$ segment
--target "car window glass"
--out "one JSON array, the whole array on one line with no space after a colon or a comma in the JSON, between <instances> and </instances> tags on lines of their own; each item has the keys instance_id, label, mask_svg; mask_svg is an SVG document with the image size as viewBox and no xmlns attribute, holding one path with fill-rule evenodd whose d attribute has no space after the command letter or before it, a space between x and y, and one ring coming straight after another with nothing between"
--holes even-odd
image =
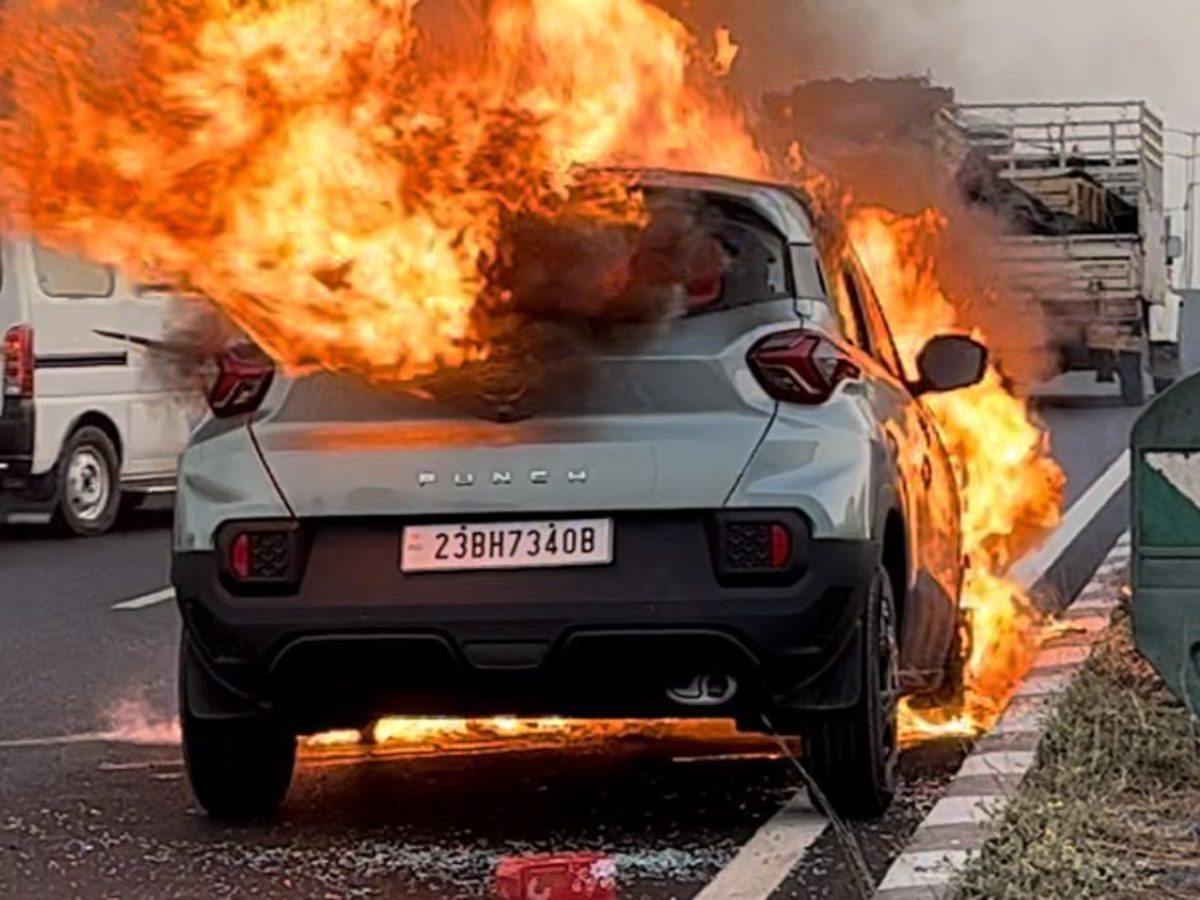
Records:
<instances>
[{"instance_id":1,"label":"car window glass","mask_svg":"<svg viewBox=\"0 0 1200 900\"><path fill-rule=\"evenodd\" d=\"M629 291L635 292L673 285L683 285L688 313L692 314L790 297L787 241L754 212L731 203L665 190L649 197L650 224L639 234L629 267Z\"/></svg>"},{"instance_id":2,"label":"car window glass","mask_svg":"<svg viewBox=\"0 0 1200 900\"><path fill-rule=\"evenodd\" d=\"M872 336L872 340L876 356L891 372L899 377L903 377L905 371L901 361L887 320L869 281L859 273L860 291Z\"/></svg>"},{"instance_id":3,"label":"car window glass","mask_svg":"<svg viewBox=\"0 0 1200 900\"><path fill-rule=\"evenodd\" d=\"M871 344L862 304L861 293L852 270L845 266L841 268L840 289L834 292L838 315L841 322L844 334L851 344L869 353L871 350Z\"/></svg>"},{"instance_id":4,"label":"car window glass","mask_svg":"<svg viewBox=\"0 0 1200 900\"><path fill-rule=\"evenodd\" d=\"M48 296L63 298L105 297L112 294L114 287L114 275L110 268L96 265L78 257L60 253L35 242L33 248L35 265L40 289Z\"/></svg>"}]
</instances>

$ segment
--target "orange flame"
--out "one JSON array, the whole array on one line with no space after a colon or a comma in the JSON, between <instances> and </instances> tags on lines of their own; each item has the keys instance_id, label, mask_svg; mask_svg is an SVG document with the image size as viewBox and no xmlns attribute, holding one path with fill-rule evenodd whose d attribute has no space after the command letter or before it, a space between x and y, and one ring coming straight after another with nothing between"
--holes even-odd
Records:
<instances>
[{"instance_id":1,"label":"orange flame","mask_svg":"<svg viewBox=\"0 0 1200 900\"><path fill-rule=\"evenodd\" d=\"M115 17L101 0L18 0L0 12L0 57L9 67L13 113L0 121L0 202L10 227L156 282L172 281L209 296L289 370L348 370L376 380L401 379L483 355L474 314L482 298L501 289L489 282L507 215L636 223L639 202L614 175L598 184L578 167L676 167L744 174L762 173L765 165L736 112L704 88L706 62L685 26L644 0L494 0L482 25L484 53L451 64L421 65L413 0L146 0L131 17Z\"/></svg>"},{"instance_id":2,"label":"orange flame","mask_svg":"<svg viewBox=\"0 0 1200 900\"><path fill-rule=\"evenodd\" d=\"M478 23L480 53L429 61L413 17L419 0L144 0L134 13L118 15L102 0L12 0L0 9L0 51L9 87L0 119L0 201L7 227L120 268L133 278L172 283L210 297L292 373L321 367L387 382L485 355L478 316L503 290L490 276L502 254L505 222L516 216L632 225L642 221L640 198L616 175L583 174L613 167L670 167L748 176L766 175L767 167L742 118L708 79L733 64L736 49L728 32L718 32L715 61L679 21L646 0L493 0ZM909 734L974 731L990 721L1033 652L1036 623L1022 590L1002 577L1018 551L1057 520L1062 475L1049 459L1043 434L993 370L981 386L929 400L957 466L966 506L963 528L971 569L965 591L974 631L968 670L969 703L963 715L905 716ZM930 240L944 224L935 212L908 219L868 207L851 211L850 234L879 290L907 359L931 335L965 326L937 282Z\"/></svg>"},{"instance_id":3,"label":"orange flame","mask_svg":"<svg viewBox=\"0 0 1200 900\"><path fill-rule=\"evenodd\" d=\"M1030 542L1059 523L1064 475L1050 456L1046 435L1031 418L1024 402L1010 393L993 366L981 384L965 390L927 397L926 402L937 418L944 443L958 471L963 512L962 529L965 553L969 562L962 601L971 625L970 651L965 670L966 698L962 711L903 709L902 729L907 739L950 734L972 735L986 730L1000 713L1036 654L1041 623L1022 587L1003 575ZM873 281L893 329L901 356L913 375L917 355L928 338L939 333L966 331L957 309L943 291L937 278L933 243L947 222L933 210L908 219L876 207L854 209L848 224L849 237Z\"/></svg>"},{"instance_id":4,"label":"orange flame","mask_svg":"<svg viewBox=\"0 0 1200 900\"><path fill-rule=\"evenodd\" d=\"M740 52L740 47L733 39L731 30L723 26L715 30L716 49L713 61L713 73L719 77L724 77L729 75Z\"/></svg>"}]
</instances>

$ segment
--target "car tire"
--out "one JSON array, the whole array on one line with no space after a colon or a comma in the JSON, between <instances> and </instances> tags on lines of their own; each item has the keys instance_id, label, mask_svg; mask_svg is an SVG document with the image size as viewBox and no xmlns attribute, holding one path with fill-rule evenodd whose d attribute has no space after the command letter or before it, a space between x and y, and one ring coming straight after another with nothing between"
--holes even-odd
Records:
<instances>
[{"instance_id":1,"label":"car tire","mask_svg":"<svg viewBox=\"0 0 1200 900\"><path fill-rule=\"evenodd\" d=\"M63 447L56 473L57 495L53 523L58 532L81 537L97 536L111 529L117 518L121 502L119 458L114 443L107 433L95 426L84 426L73 432Z\"/></svg>"},{"instance_id":2,"label":"car tire","mask_svg":"<svg viewBox=\"0 0 1200 900\"><path fill-rule=\"evenodd\" d=\"M242 820L268 817L276 811L285 798L293 776L296 754L296 737L264 713L247 717L206 719L196 716L191 709L188 697L189 648L185 636L180 651L179 706L185 768L195 798L211 818L222 820Z\"/></svg>"},{"instance_id":3,"label":"car tire","mask_svg":"<svg viewBox=\"0 0 1200 900\"><path fill-rule=\"evenodd\" d=\"M885 568L879 564L871 585L860 631L863 689L857 704L847 710L818 718L806 730L803 743L804 764L817 790L814 803L831 813L849 819L875 818L887 810L895 796L899 749L897 718L900 694L896 606L891 578Z\"/></svg>"}]
</instances>

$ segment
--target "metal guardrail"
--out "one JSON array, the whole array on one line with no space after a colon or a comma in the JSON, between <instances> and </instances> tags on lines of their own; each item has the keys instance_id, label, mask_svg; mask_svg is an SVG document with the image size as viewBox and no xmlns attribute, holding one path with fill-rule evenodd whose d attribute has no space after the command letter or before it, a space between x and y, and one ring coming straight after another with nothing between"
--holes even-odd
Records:
<instances>
[{"instance_id":1,"label":"metal guardrail","mask_svg":"<svg viewBox=\"0 0 1200 900\"><path fill-rule=\"evenodd\" d=\"M1200 372L1159 396L1142 414L1132 432L1131 510L1132 514L1132 613L1137 646L1168 684L1195 712L1200 711Z\"/></svg>"}]
</instances>

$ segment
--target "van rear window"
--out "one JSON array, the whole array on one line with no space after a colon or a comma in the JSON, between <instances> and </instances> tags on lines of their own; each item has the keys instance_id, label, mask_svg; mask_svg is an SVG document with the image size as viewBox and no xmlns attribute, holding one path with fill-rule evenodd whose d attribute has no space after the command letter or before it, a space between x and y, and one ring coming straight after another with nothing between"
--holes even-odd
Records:
<instances>
[{"instance_id":1,"label":"van rear window","mask_svg":"<svg viewBox=\"0 0 1200 900\"><path fill-rule=\"evenodd\" d=\"M114 289L114 275L110 268L96 265L74 256L67 255L35 243L33 247L34 261L40 288L45 295L58 298L89 298L110 296Z\"/></svg>"}]
</instances>

